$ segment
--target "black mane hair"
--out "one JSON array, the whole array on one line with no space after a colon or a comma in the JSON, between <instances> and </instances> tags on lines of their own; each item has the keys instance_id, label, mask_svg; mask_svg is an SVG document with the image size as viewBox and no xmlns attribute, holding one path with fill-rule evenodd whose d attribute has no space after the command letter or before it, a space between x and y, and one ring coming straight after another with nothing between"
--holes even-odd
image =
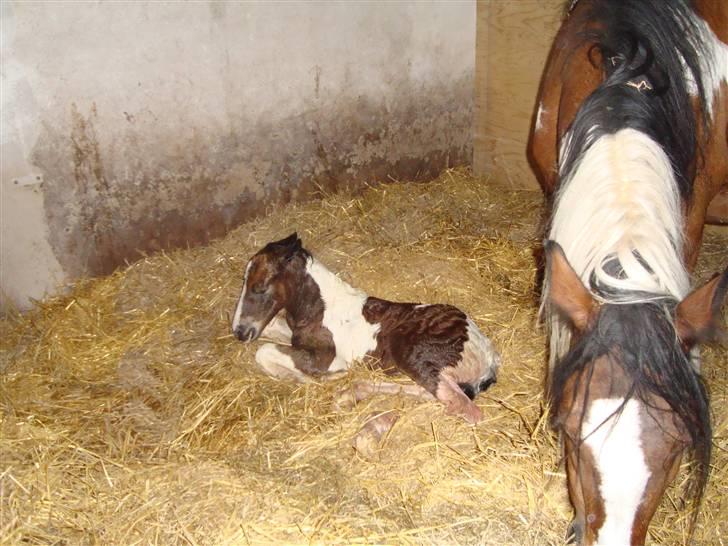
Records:
<instances>
[{"instance_id":1,"label":"black mane hair","mask_svg":"<svg viewBox=\"0 0 728 546\"><path fill-rule=\"evenodd\" d=\"M707 390L700 376L695 370L680 342L670 316L674 315L677 301L666 300L629 304L606 304L601 307L595 323L555 367L550 375L549 396L552 408L559 408L564 401L564 387L571 376L576 376L575 398L581 380L586 382L587 394L596 359L605 355L610 357L612 363L621 367L632 386L627 393L615 393L615 396L625 396L625 402L634 397L648 406L648 412L656 419L663 410L649 406L649 394L663 398L682 423L678 423L690 437L692 455L695 462L691 494L693 498L693 524L705 489L710 469L712 431ZM559 415L553 415L553 426L559 428ZM585 415L581 414L580 422L584 422Z\"/></svg>"},{"instance_id":2,"label":"black mane hair","mask_svg":"<svg viewBox=\"0 0 728 546\"><path fill-rule=\"evenodd\" d=\"M689 84L685 77L686 69L695 84L700 102L706 103L700 58L707 55L701 29L697 23L689 0L580 0L579 5L589 2L584 9L577 12L574 0L566 2L565 12L580 17L581 39L601 54L601 65L606 79L582 104L570 128L571 138L568 152L561 166L561 179L566 179L577 164L580 157L599 137L626 128L633 128L646 134L659 143L672 163L678 187L683 199L688 199L692 189L693 168L699 155L698 124L688 90ZM707 129L710 120L704 107L701 121ZM639 89L632 86L641 84Z\"/></svg>"}]
</instances>

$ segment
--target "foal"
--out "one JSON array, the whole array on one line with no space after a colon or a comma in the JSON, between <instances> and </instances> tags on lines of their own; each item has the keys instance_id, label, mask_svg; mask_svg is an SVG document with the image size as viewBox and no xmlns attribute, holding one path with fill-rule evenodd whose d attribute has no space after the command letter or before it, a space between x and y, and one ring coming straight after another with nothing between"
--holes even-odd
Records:
<instances>
[{"instance_id":1,"label":"foal","mask_svg":"<svg viewBox=\"0 0 728 546\"><path fill-rule=\"evenodd\" d=\"M252 257L246 267L244 282L232 324L234 335L243 342L253 341L262 335L276 342L263 344L256 353L256 362L264 372L274 377L304 381L331 376L349 369L356 360L372 355L385 371L402 371L418 384L402 386L393 383L359 384L354 387L354 402L377 392L402 393L441 400L449 413L460 415L470 423L477 423L481 418L481 410L471 400L494 382L501 359L488 339L465 313L450 305L423 305L411 303L397 303L371 297L352 287L326 268L304 249L296 233L284 239L269 243Z\"/></svg>"}]
</instances>

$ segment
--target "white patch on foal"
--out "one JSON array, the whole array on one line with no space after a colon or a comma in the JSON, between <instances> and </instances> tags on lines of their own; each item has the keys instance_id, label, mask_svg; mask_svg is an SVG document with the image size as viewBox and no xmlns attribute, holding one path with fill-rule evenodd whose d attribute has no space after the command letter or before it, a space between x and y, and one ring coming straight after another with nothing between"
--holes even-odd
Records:
<instances>
[{"instance_id":1,"label":"white patch on foal","mask_svg":"<svg viewBox=\"0 0 728 546\"><path fill-rule=\"evenodd\" d=\"M259 338L269 340L279 344L291 345L292 331L288 325L284 315L286 311L282 311L272 319L260 334Z\"/></svg>"},{"instance_id":2,"label":"white patch on foal","mask_svg":"<svg viewBox=\"0 0 728 546\"><path fill-rule=\"evenodd\" d=\"M363 292L354 288L345 282L315 259L311 258L307 263L306 271L318 285L325 309L322 324L331 332L336 349L336 356L327 371L332 372L348 369L355 360L363 358L367 353L376 349L377 345L377 335L380 329L380 324L370 324L363 316L363 308L368 296Z\"/></svg>"},{"instance_id":3,"label":"white patch on foal","mask_svg":"<svg viewBox=\"0 0 728 546\"><path fill-rule=\"evenodd\" d=\"M460 360L453 372L457 382L477 383L491 378L495 379L497 371L501 363L500 356L489 339L479 329L472 319L467 317L467 329L468 339L464 345Z\"/></svg>"},{"instance_id":4,"label":"white patch on foal","mask_svg":"<svg viewBox=\"0 0 728 546\"><path fill-rule=\"evenodd\" d=\"M604 502L605 520L598 532L596 545L630 545L631 532L637 510L642 500L650 474L645 459L640 439L641 426L640 419L640 403L633 399L627 401L621 413L614 414L625 400L621 398L616 399L601 399L593 401L589 409L588 417L583 426L582 436L587 447L591 450L600 478L599 491Z\"/></svg>"}]
</instances>

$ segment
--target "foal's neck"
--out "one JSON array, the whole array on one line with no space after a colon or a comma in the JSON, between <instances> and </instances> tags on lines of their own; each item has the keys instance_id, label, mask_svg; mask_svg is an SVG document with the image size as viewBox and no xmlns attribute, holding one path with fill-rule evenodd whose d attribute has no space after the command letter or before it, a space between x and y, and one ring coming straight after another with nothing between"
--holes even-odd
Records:
<instances>
[{"instance_id":1,"label":"foal's neck","mask_svg":"<svg viewBox=\"0 0 728 546\"><path fill-rule=\"evenodd\" d=\"M292 282L296 283L290 289L293 296L290 303L286 307L287 312L297 321L313 316L325 309L331 311L335 310L339 313L351 313L362 306L367 297L365 293L351 286L313 257L309 257L306 262L305 270Z\"/></svg>"}]
</instances>

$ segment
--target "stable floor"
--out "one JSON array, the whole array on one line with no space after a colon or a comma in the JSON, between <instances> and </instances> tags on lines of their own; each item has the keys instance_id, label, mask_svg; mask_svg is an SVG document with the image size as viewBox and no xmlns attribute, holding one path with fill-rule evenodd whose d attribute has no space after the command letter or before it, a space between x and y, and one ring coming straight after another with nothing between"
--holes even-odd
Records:
<instances>
[{"instance_id":1,"label":"stable floor","mask_svg":"<svg viewBox=\"0 0 728 546\"><path fill-rule=\"evenodd\" d=\"M474 178L467 171L449 171L429 184L391 183L355 195L327 195L319 202L278 208L208 247L156 254L106 278L81 282L65 296L39 303L33 312L0 321L0 534L3 543L54 544L426 544L561 545L571 516L556 436L550 431L544 405L545 338L537 320L535 249L541 244L542 195L505 189L498 181ZM378 376L362 365L340 380L302 385L275 381L257 372L253 358L257 344L240 344L229 332L247 258L262 245L296 230L312 253L344 279L374 296L407 301L453 303L468 312L504 355L498 383L475 400L486 416L476 427L446 413L438 403L378 395L341 414L332 410L333 395L354 380ZM713 472L696 530L695 545L728 542L728 349L705 348L702 367L712 395L715 434ZM680 501L687 472L683 469L650 527L651 544L683 544L689 518ZM351 438L372 413L398 409L402 417L367 457L352 449ZM728 228L709 227L694 280L704 280L728 263Z\"/></svg>"}]
</instances>

